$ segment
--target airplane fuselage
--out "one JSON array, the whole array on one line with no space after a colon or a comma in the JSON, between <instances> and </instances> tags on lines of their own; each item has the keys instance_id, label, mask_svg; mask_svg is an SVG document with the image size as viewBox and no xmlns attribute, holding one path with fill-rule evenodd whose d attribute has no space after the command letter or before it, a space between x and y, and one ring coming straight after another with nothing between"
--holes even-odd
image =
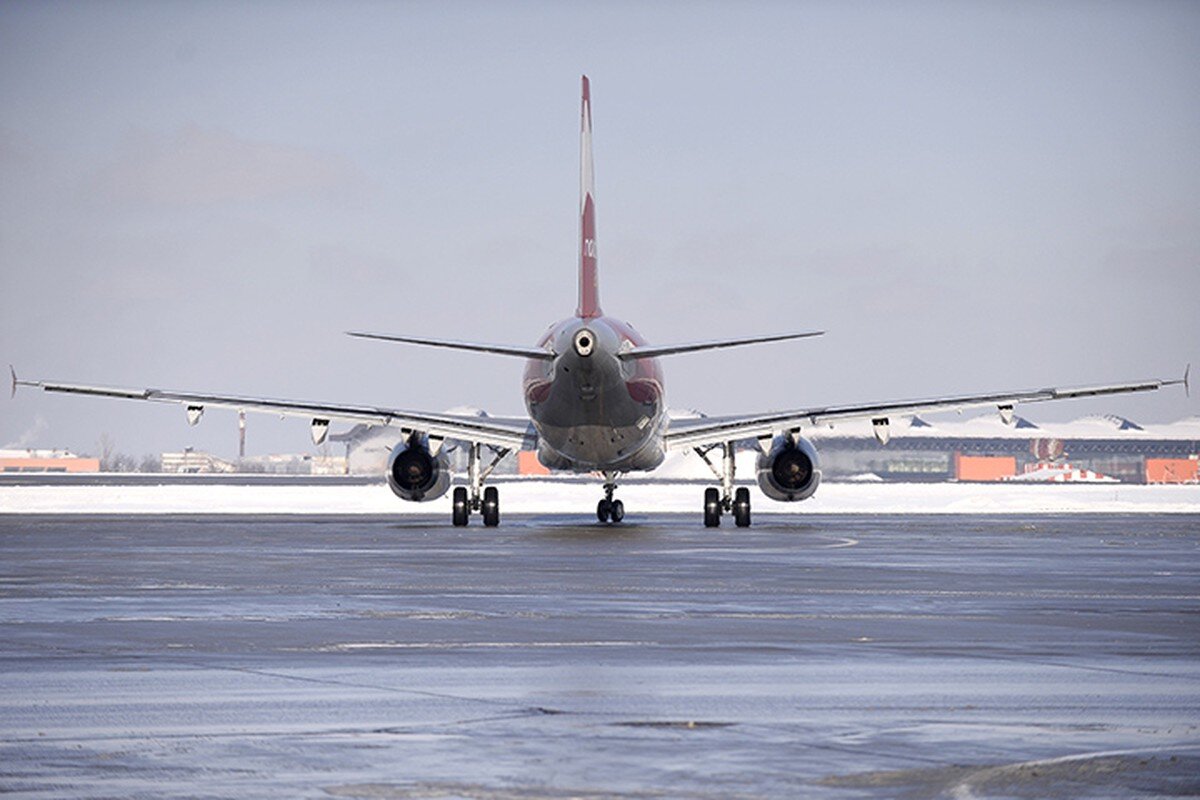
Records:
<instances>
[{"instance_id":1,"label":"airplane fuselage","mask_svg":"<svg viewBox=\"0 0 1200 800\"><path fill-rule=\"evenodd\" d=\"M539 437L539 459L546 467L584 472L620 472L655 469L664 459L663 435L667 421L662 372L656 358L622 359L619 354L646 343L629 324L607 316L584 317L574 316L552 325L537 344L557 354L553 360L529 360L525 369L523 392L526 406Z\"/></svg>"}]
</instances>

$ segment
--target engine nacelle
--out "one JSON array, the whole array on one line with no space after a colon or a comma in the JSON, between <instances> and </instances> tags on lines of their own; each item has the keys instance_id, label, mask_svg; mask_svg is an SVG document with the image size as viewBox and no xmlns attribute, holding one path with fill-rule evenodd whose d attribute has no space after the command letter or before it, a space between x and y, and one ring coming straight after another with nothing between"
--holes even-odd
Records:
<instances>
[{"instance_id":1,"label":"engine nacelle","mask_svg":"<svg viewBox=\"0 0 1200 800\"><path fill-rule=\"evenodd\" d=\"M443 449L436 455L431 453L427 437L415 434L407 440L401 442L392 449L388 459L386 473L388 485L395 494L404 500L422 502L436 499L447 493L451 483L451 473L448 459Z\"/></svg>"},{"instance_id":2,"label":"engine nacelle","mask_svg":"<svg viewBox=\"0 0 1200 800\"><path fill-rule=\"evenodd\" d=\"M769 453L759 455L757 462L757 478L760 488L769 498L779 501L799 501L811 497L817 489L821 478L818 453L811 442L804 438L782 435L774 438Z\"/></svg>"}]
</instances>

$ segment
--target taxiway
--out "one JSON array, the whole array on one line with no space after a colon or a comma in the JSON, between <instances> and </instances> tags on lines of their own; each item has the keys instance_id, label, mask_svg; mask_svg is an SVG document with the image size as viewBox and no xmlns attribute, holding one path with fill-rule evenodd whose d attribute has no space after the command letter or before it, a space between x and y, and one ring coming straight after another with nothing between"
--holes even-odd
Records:
<instances>
[{"instance_id":1,"label":"taxiway","mask_svg":"<svg viewBox=\"0 0 1200 800\"><path fill-rule=\"evenodd\" d=\"M0 791L60 797L154 796L431 798L768 797L1152 797L1200 791L1200 516L1146 515L846 515L759 519L751 530L704 530L695 515L635 516L613 529L570 516L508 516L500 529L452 529L440 517L0 516Z\"/></svg>"}]
</instances>

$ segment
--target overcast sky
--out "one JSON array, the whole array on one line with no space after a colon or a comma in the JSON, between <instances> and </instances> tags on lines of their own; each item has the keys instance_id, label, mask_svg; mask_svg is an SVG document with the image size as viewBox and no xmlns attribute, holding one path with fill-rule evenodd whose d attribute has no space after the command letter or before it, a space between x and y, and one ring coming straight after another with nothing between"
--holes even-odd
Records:
<instances>
[{"instance_id":1,"label":"overcast sky","mask_svg":"<svg viewBox=\"0 0 1200 800\"><path fill-rule=\"evenodd\" d=\"M579 74L592 78L602 306L658 343L821 327L823 339L671 358L665 364L670 405L722 413L1151 377L1176 378L1200 350L1200 3L915 3L7 3L0 4L0 357L24 377L438 409L467 404L504 414L522 413L519 360L348 339L341 331L354 328L526 344L576 306ZM94 450L102 432L131 454L190 447L236 453L235 413L214 409L192 430L177 407L23 392L0 402L0 444ZM1198 400L1173 389L1150 395L1026 407L1018 412L1042 422L1107 412L1164 422L1198 413ZM249 453L309 451L305 423L251 415Z\"/></svg>"}]
</instances>

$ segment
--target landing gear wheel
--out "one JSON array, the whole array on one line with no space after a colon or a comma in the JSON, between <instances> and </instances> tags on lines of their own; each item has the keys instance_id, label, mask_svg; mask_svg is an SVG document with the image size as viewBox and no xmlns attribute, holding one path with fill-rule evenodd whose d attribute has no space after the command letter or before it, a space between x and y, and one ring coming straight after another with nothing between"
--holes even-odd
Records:
<instances>
[{"instance_id":1,"label":"landing gear wheel","mask_svg":"<svg viewBox=\"0 0 1200 800\"><path fill-rule=\"evenodd\" d=\"M736 490L732 509L736 526L744 528L749 527L751 523L750 506L750 493L748 488L741 487Z\"/></svg>"},{"instance_id":2,"label":"landing gear wheel","mask_svg":"<svg viewBox=\"0 0 1200 800\"><path fill-rule=\"evenodd\" d=\"M608 522L613 513L613 503L606 499L602 499L598 502L597 509L597 517L600 522L604 523Z\"/></svg>"},{"instance_id":3,"label":"landing gear wheel","mask_svg":"<svg viewBox=\"0 0 1200 800\"><path fill-rule=\"evenodd\" d=\"M452 507L452 515L453 525L457 527L467 526L469 520L469 514L470 510L469 506L467 489L464 487L456 487L453 492Z\"/></svg>"},{"instance_id":4,"label":"landing gear wheel","mask_svg":"<svg viewBox=\"0 0 1200 800\"><path fill-rule=\"evenodd\" d=\"M622 521L625 512L623 502L620 500L613 500L611 506L611 519L613 523L619 523Z\"/></svg>"},{"instance_id":5,"label":"landing gear wheel","mask_svg":"<svg viewBox=\"0 0 1200 800\"><path fill-rule=\"evenodd\" d=\"M704 526L710 528L719 527L721 514L720 497L719 491L715 488L707 488L704 494Z\"/></svg>"},{"instance_id":6,"label":"landing gear wheel","mask_svg":"<svg viewBox=\"0 0 1200 800\"><path fill-rule=\"evenodd\" d=\"M499 511L498 490L494 487L486 487L483 494L482 513L484 525L488 527L496 527L499 523Z\"/></svg>"}]
</instances>

